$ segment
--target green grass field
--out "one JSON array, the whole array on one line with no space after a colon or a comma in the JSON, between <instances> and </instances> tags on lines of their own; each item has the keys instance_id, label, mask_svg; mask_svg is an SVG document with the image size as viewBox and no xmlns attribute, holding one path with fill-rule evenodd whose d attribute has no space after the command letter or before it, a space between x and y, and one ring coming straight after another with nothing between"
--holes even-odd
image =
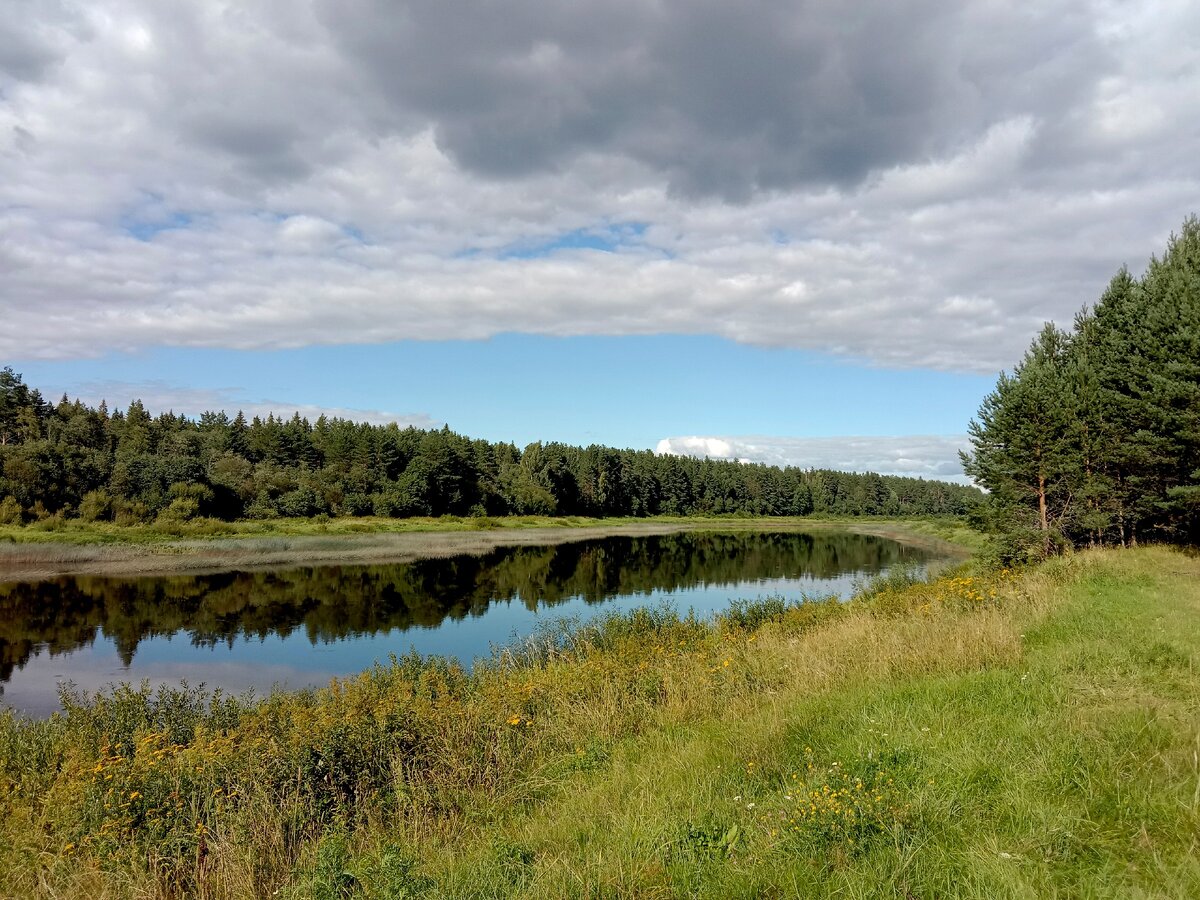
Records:
<instances>
[{"instance_id":1,"label":"green grass field","mask_svg":"<svg viewBox=\"0 0 1200 900\"><path fill-rule=\"evenodd\" d=\"M66 715L41 724L0 717L0 896L167 897L702 897L1179 897L1200 897L1200 559L1177 550L1145 549L1077 554L1025 572L950 573L931 583L879 583L851 603L748 604L710 626L660 610L610 618L573 634L551 635L470 674L438 663L401 659L325 691L207 704L193 691L154 695L137 691L71 705Z\"/></svg>"}]
</instances>

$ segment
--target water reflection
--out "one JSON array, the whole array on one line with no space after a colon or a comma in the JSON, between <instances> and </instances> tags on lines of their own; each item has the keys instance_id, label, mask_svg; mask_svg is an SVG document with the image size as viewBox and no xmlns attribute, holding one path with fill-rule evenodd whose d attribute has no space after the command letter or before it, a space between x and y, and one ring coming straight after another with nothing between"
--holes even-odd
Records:
<instances>
[{"instance_id":1,"label":"water reflection","mask_svg":"<svg viewBox=\"0 0 1200 900\"><path fill-rule=\"evenodd\" d=\"M222 683L213 666L279 667L325 680L328 673L359 670L390 650L367 638L388 635L388 645L407 650L404 633L416 628L438 630L438 639L420 650L453 654L467 661L488 649L488 644L534 628L539 611L567 606L577 608L625 597L629 607L669 592L679 607L706 613L724 606L732 596L753 596L791 585L814 589L848 573L874 573L903 560L923 560L921 552L875 536L830 533L685 533L650 537L617 537L545 547L502 548L483 556L465 556L395 565L311 567L274 571L149 578L66 577L47 582L0 584L0 685L7 683L36 656L53 658L89 647L64 675L89 687L119 678L158 677L156 666L178 678L186 667L198 667L210 684ZM64 677L62 661L41 679ZM130 669L139 653L143 656L141 673ZM475 627L455 627L470 619L482 619ZM219 647L224 656L197 652Z\"/></svg>"}]
</instances>

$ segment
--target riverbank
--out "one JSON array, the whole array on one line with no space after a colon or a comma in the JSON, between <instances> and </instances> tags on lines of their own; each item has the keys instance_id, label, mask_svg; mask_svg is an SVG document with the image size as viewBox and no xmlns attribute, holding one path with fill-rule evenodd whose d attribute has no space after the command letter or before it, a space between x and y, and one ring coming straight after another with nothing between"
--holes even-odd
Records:
<instances>
[{"instance_id":1,"label":"riverbank","mask_svg":"<svg viewBox=\"0 0 1200 900\"><path fill-rule=\"evenodd\" d=\"M885 537L950 556L961 556L979 545L980 536L955 519L870 519L657 517L649 519L604 519L536 517L478 518L445 517L434 519L288 519L180 525L170 529L152 525L122 527L104 523L58 522L52 530L37 526L0 526L0 582L44 580L64 575L146 576L256 570L314 565L397 563L459 555L482 555L500 547L548 545L622 535L657 535L696 530L733 531L812 531L834 529Z\"/></svg>"},{"instance_id":2,"label":"riverbank","mask_svg":"<svg viewBox=\"0 0 1200 900\"><path fill-rule=\"evenodd\" d=\"M1200 558L1153 547L1081 554L1020 573L950 574L931 583L883 582L848 604L740 605L712 625L679 618L666 611L632 613L498 657L472 674L437 661L399 660L323 691L212 704L194 690L151 695L134 690L69 706L67 715L38 724L0 716L0 896L419 897L458 898L858 896L943 897L1094 896L1200 896L1197 742L1200 738Z\"/></svg>"}]
</instances>

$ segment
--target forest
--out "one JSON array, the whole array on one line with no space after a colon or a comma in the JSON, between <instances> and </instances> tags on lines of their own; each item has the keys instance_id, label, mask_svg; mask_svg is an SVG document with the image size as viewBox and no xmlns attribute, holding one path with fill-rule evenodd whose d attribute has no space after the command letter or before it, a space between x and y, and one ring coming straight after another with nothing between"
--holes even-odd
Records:
<instances>
[{"instance_id":1,"label":"forest","mask_svg":"<svg viewBox=\"0 0 1200 900\"><path fill-rule=\"evenodd\" d=\"M964 471L990 493L984 512L989 525L1002 538L1004 554L1013 559L1047 556L1073 546L1132 545L1146 539L1193 545L1200 541L1200 221L1192 215L1139 279L1122 266L1094 306L1082 309L1069 332L1047 323L1011 374L1003 373L970 425L971 452L963 454Z\"/></svg>"},{"instance_id":2,"label":"forest","mask_svg":"<svg viewBox=\"0 0 1200 900\"><path fill-rule=\"evenodd\" d=\"M131 524L216 519L374 515L393 518L423 516L577 515L594 517L723 514L768 516L965 514L981 505L983 494L975 488L938 481L658 455L650 451L538 442L524 447L465 437L445 428L434 430L363 424L339 418L255 418L210 411L195 419L166 412L153 417L139 400L111 413L104 402L94 408L65 396L55 405L8 367L0 371L0 524L24 523L56 517Z\"/></svg>"}]
</instances>

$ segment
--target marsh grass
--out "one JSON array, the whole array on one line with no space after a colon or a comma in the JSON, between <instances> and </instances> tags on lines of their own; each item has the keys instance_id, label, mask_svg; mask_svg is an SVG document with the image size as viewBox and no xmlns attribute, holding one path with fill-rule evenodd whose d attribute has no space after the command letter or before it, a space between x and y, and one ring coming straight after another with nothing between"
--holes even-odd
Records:
<instances>
[{"instance_id":1,"label":"marsh grass","mask_svg":"<svg viewBox=\"0 0 1200 900\"><path fill-rule=\"evenodd\" d=\"M443 660L402 657L321 690L253 698L213 697L198 689L124 688L101 697L68 697L64 714L43 723L0 716L0 896L410 897L1200 896L1200 796L1197 650L1200 646L1200 560L1153 548L1076 556L1035 570L888 581L851 602L741 602L710 623L657 607L545 632L535 641L500 652L471 673Z\"/></svg>"},{"instance_id":2,"label":"marsh grass","mask_svg":"<svg viewBox=\"0 0 1200 900\"><path fill-rule=\"evenodd\" d=\"M53 517L25 525L0 525L0 540L9 539L15 543L149 544L173 541L182 538L206 539L216 537L246 538L287 536L393 534L539 528L574 528L652 522L677 523L696 521L742 522L746 519L712 519L695 517L613 518L602 519L572 516L416 517L399 519L375 517L337 517L320 516L308 518L247 519L230 522L205 518L180 521L159 520L123 525L106 522L91 522Z\"/></svg>"},{"instance_id":3,"label":"marsh grass","mask_svg":"<svg viewBox=\"0 0 1200 900\"><path fill-rule=\"evenodd\" d=\"M125 525L53 517L24 525L0 524L0 544L130 545L135 547L189 540L274 538L285 537L420 534L537 529L583 529L679 525L700 528L745 529L854 527L865 532L894 536L915 535L973 549L981 547L983 538L958 517L916 517L901 519L882 517L833 517L665 516L593 518L577 516L416 517L399 519L375 517L324 517L226 521L204 518L181 521L163 520Z\"/></svg>"},{"instance_id":4,"label":"marsh grass","mask_svg":"<svg viewBox=\"0 0 1200 900\"><path fill-rule=\"evenodd\" d=\"M624 535L631 537L702 531L735 532L846 531L883 537L925 549L940 559L960 562L978 539L960 520L816 519L706 518L601 519L534 517L444 517L437 519L307 519L252 521L229 523L201 521L132 526L59 520L54 530L0 525L0 581L37 581L64 575L94 574L130 577L323 565L345 565L406 562L464 554L483 555L502 547L547 545Z\"/></svg>"}]
</instances>

